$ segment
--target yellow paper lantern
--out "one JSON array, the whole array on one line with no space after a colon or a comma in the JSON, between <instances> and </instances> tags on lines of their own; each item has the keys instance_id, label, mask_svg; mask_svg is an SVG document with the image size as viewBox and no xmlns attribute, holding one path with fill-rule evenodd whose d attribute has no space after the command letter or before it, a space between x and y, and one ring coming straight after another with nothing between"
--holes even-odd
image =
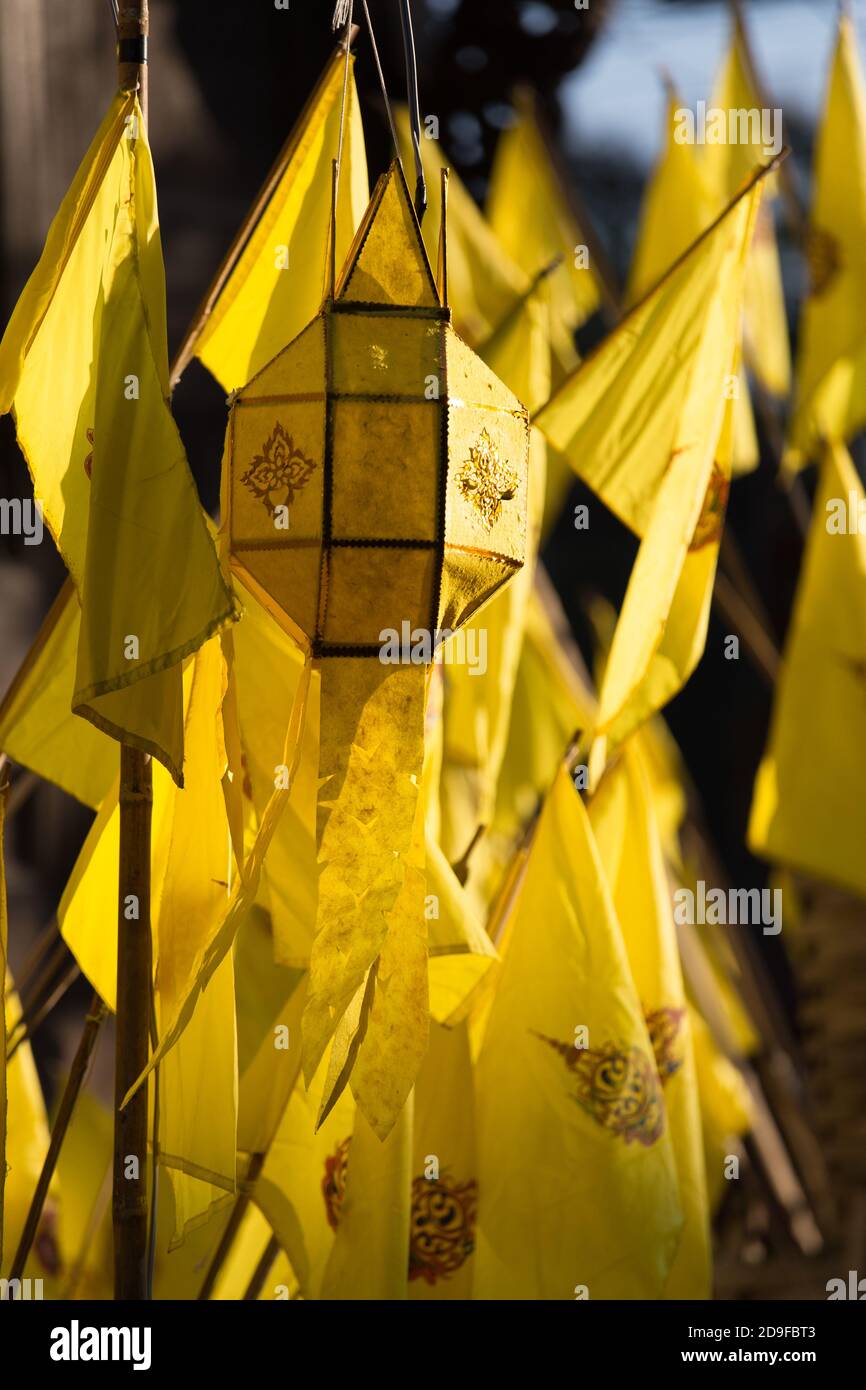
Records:
<instances>
[{"instance_id":1,"label":"yellow paper lantern","mask_svg":"<svg viewBox=\"0 0 866 1390\"><path fill-rule=\"evenodd\" d=\"M380 656L384 631L427 631L433 640L456 629L520 567L524 559L529 428L527 410L453 331L446 301L432 275L401 167L396 162L379 181L336 288L312 323L234 396L230 417L227 523L232 564L275 616L314 656Z\"/></svg>"},{"instance_id":2,"label":"yellow paper lantern","mask_svg":"<svg viewBox=\"0 0 866 1390\"><path fill-rule=\"evenodd\" d=\"M522 566L525 550L529 426L527 410L451 329L444 247L440 286L434 281L400 164L381 177L339 279L331 272L329 292L317 318L232 399L224 474L224 532L233 569L311 658L320 705L317 904L302 1025L302 1070L310 1086L330 1048L320 1106L320 1123L350 1078L357 1104L381 1139L391 1131L413 1085L427 1046L429 1014L423 806L418 798L423 766L426 675L437 648Z\"/></svg>"}]
</instances>

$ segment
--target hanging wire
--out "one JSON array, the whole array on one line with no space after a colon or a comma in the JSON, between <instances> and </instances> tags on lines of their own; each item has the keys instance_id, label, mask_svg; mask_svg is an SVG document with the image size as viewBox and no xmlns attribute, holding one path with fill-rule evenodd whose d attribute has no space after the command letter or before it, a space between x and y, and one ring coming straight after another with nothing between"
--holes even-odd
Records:
<instances>
[{"instance_id":1,"label":"hanging wire","mask_svg":"<svg viewBox=\"0 0 866 1390\"><path fill-rule=\"evenodd\" d=\"M118 0L109 0L113 16L114 23L116 28L119 26L119 19Z\"/></svg>"},{"instance_id":2,"label":"hanging wire","mask_svg":"<svg viewBox=\"0 0 866 1390\"><path fill-rule=\"evenodd\" d=\"M367 0L362 0L371 46L377 71L395 153L396 157L402 168L402 161L397 133L390 102L388 95L383 71L376 42Z\"/></svg>"},{"instance_id":3,"label":"hanging wire","mask_svg":"<svg viewBox=\"0 0 866 1390\"><path fill-rule=\"evenodd\" d=\"M427 192L420 151L421 125L418 85L417 62L411 14L410 0L399 0L406 69L407 87L412 139L416 173L415 208L419 223L423 220L427 205Z\"/></svg>"}]
</instances>

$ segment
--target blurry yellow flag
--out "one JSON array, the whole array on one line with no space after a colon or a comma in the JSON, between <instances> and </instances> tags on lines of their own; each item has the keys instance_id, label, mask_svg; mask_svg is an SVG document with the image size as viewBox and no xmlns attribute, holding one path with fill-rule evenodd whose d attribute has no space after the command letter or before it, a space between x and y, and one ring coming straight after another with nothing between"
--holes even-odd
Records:
<instances>
[{"instance_id":1,"label":"blurry yellow flag","mask_svg":"<svg viewBox=\"0 0 866 1390\"><path fill-rule=\"evenodd\" d=\"M476 1068L479 1211L474 1297L486 1299L658 1298L663 1294L682 1233L683 1215L665 1102L644 1017L584 806L562 769L542 813L513 922L509 927L498 984Z\"/></svg>"},{"instance_id":2,"label":"blurry yellow flag","mask_svg":"<svg viewBox=\"0 0 866 1390\"><path fill-rule=\"evenodd\" d=\"M478 1196L473 1074L468 1029L466 1023L455 1028L431 1027L430 1047L416 1082L408 1266L408 1297L412 1301L467 1300L472 1298Z\"/></svg>"},{"instance_id":3,"label":"blurry yellow flag","mask_svg":"<svg viewBox=\"0 0 866 1390\"><path fill-rule=\"evenodd\" d=\"M5 1068L5 1143L2 1202L3 1232L3 1253L0 1272L7 1275L19 1241L49 1145L49 1131L43 1093L29 1041L18 1046ZM5 977L5 1034L9 1035L21 1017L21 1005L8 972ZM38 1276L44 1274L37 1238L25 1272ZM50 1190L52 1197L57 1194L57 1177L55 1173ZM43 1217L43 1227L49 1224Z\"/></svg>"},{"instance_id":4,"label":"blurry yellow flag","mask_svg":"<svg viewBox=\"0 0 866 1390\"><path fill-rule=\"evenodd\" d=\"M689 1006L688 1012L690 1032L692 1037L701 1115L706 1184L710 1209L715 1211L725 1190L729 1155L737 1152L736 1141L748 1132L752 1123L752 1103L749 1089L740 1072L718 1047L704 1019L694 1007Z\"/></svg>"},{"instance_id":5,"label":"blurry yellow flag","mask_svg":"<svg viewBox=\"0 0 866 1390\"><path fill-rule=\"evenodd\" d=\"M635 247L629 274L626 296L626 307L636 304L654 287L677 258L694 242L713 220L712 195L696 156L694 145L674 139L677 126L676 113L683 105L676 91L670 91L667 99L663 150L644 192Z\"/></svg>"},{"instance_id":6,"label":"blurry yellow flag","mask_svg":"<svg viewBox=\"0 0 866 1390\"><path fill-rule=\"evenodd\" d=\"M531 277L559 256L563 261L552 277L552 308L562 324L562 333L570 335L598 308L600 296L593 269L589 263L583 235L571 209L536 116L532 94L525 90L517 92L512 100L518 117L516 123L500 135L495 152L486 208L488 221L504 250Z\"/></svg>"},{"instance_id":7,"label":"blurry yellow flag","mask_svg":"<svg viewBox=\"0 0 866 1390\"><path fill-rule=\"evenodd\" d=\"M796 375L795 409L786 464L795 468L818 456L822 439L845 442L866 424L866 325L862 311L866 287L866 93L853 20L843 12L840 17L838 37L821 126L817 136L814 160L814 191L808 239L811 286L801 314Z\"/></svg>"},{"instance_id":8,"label":"blurry yellow flag","mask_svg":"<svg viewBox=\"0 0 866 1390\"><path fill-rule=\"evenodd\" d=\"M527 546L523 569L485 605L444 648L444 744L441 782L442 846L451 863L461 860L480 825L489 825L493 815L498 778L507 741L513 691L523 637L525 611L531 593L545 494L547 445L539 431L530 432ZM548 285L544 280L527 295L479 351L486 363L531 410L547 398L550 388L550 355L547 310Z\"/></svg>"},{"instance_id":9,"label":"blurry yellow flag","mask_svg":"<svg viewBox=\"0 0 866 1390\"><path fill-rule=\"evenodd\" d=\"M261 217L209 315L194 351L227 391L242 387L316 316L323 297L331 208L331 161L337 157L345 63L344 53L335 52L290 136L288 161ZM370 199L362 122L354 78L350 71L337 211L336 264L341 265Z\"/></svg>"},{"instance_id":10,"label":"blurry yellow flag","mask_svg":"<svg viewBox=\"0 0 866 1390\"><path fill-rule=\"evenodd\" d=\"M820 483L776 693L768 746L757 775L748 833L749 846L755 852L866 896L863 795L866 760L862 735L866 703L866 498L856 470L843 444L828 446L821 467Z\"/></svg>"},{"instance_id":11,"label":"blurry yellow flag","mask_svg":"<svg viewBox=\"0 0 866 1390\"><path fill-rule=\"evenodd\" d=\"M508 740L498 782L495 826L505 833L512 832L526 823L553 782L566 749L577 733L591 724L595 709L594 696L562 653L552 622L536 585L527 607L524 638L516 679Z\"/></svg>"},{"instance_id":12,"label":"blurry yellow flag","mask_svg":"<svg viewBox=\"0 0 866 1390\"><path fill-rule=\"evenodd\" d=\"M156 756L182 785L183 741L180 661L236 615L233 599L220 570L177 429L169 409L164 276L157 217L153 168L141 113L133 94L118 94L48 233L45 250L18 303L0 347L0 411L14 410L17 432L45 518L77 586L82 608L73 709L105 732Z\"/></svg>"},{"instance_id":13,"label":"blurry yellow flag","mask_svg":"<svg viewBox=\"0 0 866 1390\"><path fill-rule=\"evenodd\" d=\"M116 778L117 752L114 742L89 723L75 717L71 709L81 616L72 581L67 579L44 621L31 650L0 705L0 747L10 758L55 784L95 810L100 805Z\"/></svg>"},{"instance_id":14,"label":"blurry yellow flag","mask_svg":"<svg viewBox=\"0 0 866 1390\"><path fill-rule=\"evenodd\" d=\"M671 91L667 101L664 149L644 194L639 229L629 278L626 305L636 305L661 279L678 257L685 253L711 223L718 204L725 202L725 195L716 201L692 146L674 138L678 127L677 113L683 106L676 91ZM759 451L748 385L744 371L738 374L735 403L733 473L740 476L758 466Z\"/></svg>"},{"instance_id":15,"label":"blurry yellow flag","mask_svg":"<svg viewBox=\"0 0 866 1390\"><path fill-rule=\"evenodd\" d=\"M476 345L484 341L502 321L529 287L529 278L504 250L468 191L452 171L448 183L447 239L448 293L457 328L470 344ZM440 173L448 163L437 142L422 135L420 145L429 203L422 228L425 245L432 265L437 266L441 221ZM395 114L402 147L408 153L411 143L408 112L402 107Z\"/></svg>"},{"instance_id":16,"label":"blurry yellow flag","mask_svg":"<svg viewBox=\"0 0 866 1390\"><path fill-rule=\"evenodd\" d=\"M0 774L2 781L0 788L0 1000L3 1004L2 1014L4 1018L4 1043L6 1026L6 985L8 952L7 941L8 937L6 895L5 860L5 814L8 786L4 775ZM3 1055L0 1059L0 1270L3 1266L4 1226L4 1204L6 1177L7 1084L6 1075L6 1048L4 1044Z\"/></svg>"},{"instance_id":17,"label":"blurry yellow flag","mask_svg":"<svg viewBox=\"0 0 866 1390\"><path fill-rule=\"evenodd\" d=\"M634 738L625 745L620 760L607 772L589 805L589 817L623 937L632 974L644 1014L665 1099L685 1225L664 1295L669 1298L706 1298L710 1296L710 1238L699 1105L693 1051L673 915L671 895L647 769L640 743Z\"/></svg>"},{"instance_id":18,"label":"blurry yellow flag","mask_svg":"<svg viewBox=\"0 0 866 1390\"><path fill-rule=\"evenodd\" d=\"M616 630L599 698L596 732L614 746L681 688L703 652L718 547L729 487L735 381L738 365L744 263L765 170L756 172L751 184L648 297L639 304L542 410L535 420L606 504L642 538Z\"/></svg>"},{"instance_id":19,"label":"blurry yellow flag","mask_svg":"<svg viewBox=\"0 0 866 1390\"><path fill-rule=\"evenodd\" d=\"M765 144L765 134L780 139L780 132L767 130L762 100L753 83L746 38L740 17L736 18L731 46L714 89L711 106L724 112L730 126L732 112L737 120L737 139L702 146L704 175L715 196L713 212L717 211L736 193L753 168L779 150ZM791 386L791 363L781 270L771 205L767 197L759 209L746 270L744 359L766 390L779 397L787 396Z\"/></svg>"}]
</instances>

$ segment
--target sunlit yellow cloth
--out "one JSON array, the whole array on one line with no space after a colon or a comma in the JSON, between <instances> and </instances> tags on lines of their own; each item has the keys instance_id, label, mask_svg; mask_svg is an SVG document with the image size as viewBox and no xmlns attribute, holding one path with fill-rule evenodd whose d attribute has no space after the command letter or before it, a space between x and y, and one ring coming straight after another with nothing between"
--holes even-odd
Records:
<instances>
[{"instance_id":1,"label":"sunlit yellow cloth","mask_svg":"<svg viewBox=\"0 0 866 1390\"><path fill-rule=\"evenodd\" d=\"M14 1257L49 1144L49 1131L43 1095L29 1041L19 1045L5 1068L5 1184L2 1207L3 1227L2 1274L7 1276ZM10 975L5 973L5 1031L9 1033L21 1016L20 1003ZM40 1278L44 1273L37 1251L33 1251L25 1273ZM56 1173L50 1189L53 1198L59 1193Z\"/></svg>"},{"instance_id":2,"label":"sunlit yellow cloth","mask_svg":"<svg viewBox=\"0 0 866 1390\"><path fill-rule=\"evenodd\" d=\"M503 248L468 191L453 171L449 171L447 228L449 297L458 329L471 344L478 345L495 330L529 286L529 278ZM420 146L428 193L428 209L423 222L424 242L432 264L437 265L441 221L440 172L449 165L438 143L422 134ZM399 108L395 114L405 159L411 147L409 117L405 108Z\"/></svg>"},{"instance_id":3,"label":"sunlit yellow cloth","mask_svg":"<svg viewBox=\"0 0 866 1390\"><path fill-rule=\"evenodd\" d=\"M667 102L664 148L644 194L637 241L630 271L626 299L627 306L634 305L653 288L672 265L709 226L725 195L716 200L692 145L676 140L677 112L683 108L677 92L671 92ZM739 370L736 387L733 474L740 475L753 470L758 464L759 454L748 384L744 372Z\"/></svg>"},{"instance_id":4,"label":"sunlit yellow cloth","mask_svg":"<svg viewBox=\"0 0 866 1390\"><path fill-rule=\"evenodd\" d=\"M738 369L744 262L761 191L758 175L755 182L583 365L536 417L536 422L610 508L643 538L628 586L600 691L596 733L608 739L608 752L679 690L703 652L717 554L729 484L733 421L730 384Z\"/></svg>"},{"instance_id":5,"label":"sunlit yellow cloth","mask_svg":"<svg viewBox=\"0 0 866 1390\"><path fill-rule=\"evenodd\" d=\"M707 1191L711 1210L718 1208L730 1173L729 1157L738 1151L737 1141L750 1130L752 1122L752 1103L748 1088L740 1072L724 1055L715 1043L707 1025L696 1009L689 1007L690 1029L693 1041L702 1127Z\"/></svg>"},{"instance_id":6,"label":"sunlit yellow cloth","mask_svg":"<svg viewBox=\"0 0 866 1390\"><path fill-rule=\"evenodd\" d=\"M8 940L5 863L5 815L8 786L4 775L0 772L0 998L3 1004L4 1030L8 1028L6 1017L6 990L7 986ZM6 1175L7 1106L6 1048L4 1047L0 1065L0 1270L3 1266L4 1232L4 1206Z\"/></svg>"},{"instance_id":7,"label":"sunlit yellow cloth","mask_svg":"<svg viewBox=\"0 0 866 1390\"><path fill-rule=\"evenodd\" d=\"M791 387L791 363L782 279L771 204L768 196L759 209L746 270L745 293L745 360L765 389L779 397L787 396ZM754 118L749 116L747 128L749 138L702 146L702 171L715 196L714 214L732 197L757 164L768 158L772 151L762 143L764 133L768 133L762 116L760 133ZM730 112L763 112L764 102L754 86L743 28L737 17L731 44L713 91L710 107L724 111L730 124ZM737 133L742 138L742 120Z\"/></svg>"},{"instance_id":8,"label":"sunlit yellow cloth","mask_svg":"<svg viewBox=\"0 0 866 1390\"><path fill-rule=\"evenodd\" d=\"M683 1217L670 1130L647 1027L585 809L563 769L557 779L541 817L513 922L507 932L503 963L476 1070L479 1214L474 1296L483 1299L657 1298L663 1294L682 1232Z\"/></svg>"},{"instance_id":9,"label":"sunlit yellow cloth","mask_svg":"<svg viewBox=\"0 0 866 1390\"><path fill-rule=\"evenodd\" d=\"M415 1087L413 1150L408 1265L408 1299L423 1301L466 1300L472 1298L478 1200L474 1083L467 1025L454 1028L431 1027L430 1046Z\"/></svg>"},{"instance_id":10,"label":"sunlit yellow cloth","mask_svg":"<svg viewBox=\"0 0 866 1390\"><path fill-rule=\"evenodd\" d=\"M344 54L335 53L290 136L291 153L285 169L235 267L221 291L195 348L198 356L228 392L242 386L306 326L318 310L323 296L331 207L331 161L337 157L345 64ZM341 266L369 200L366 155L359 103L353 73L349 74L337 213L336 264Z\"/></svg>"},{"instance_id":11,"label":"sunlit yellow cloth","mask_svg":"<svg viewBox=\"0 0 866 1390\"><path fill-rule=\"evenodd\" d=\"M513 690L523 638L525 610L531 594L545 493L547 444L539 431L533 430L530 442L527 555L522 571L481 610L445 648L444 744L441 782L442 846L453 863L462 859L479 826L491 824L500 769L506 746ZM549 286L543 281L522 301L480 351L486 362L531 410L548 397L550 389L550 350L547 314ZM461 642L474 661L451 661Z\"/></svg>"},{"instance_id":12,"label":"sunlit yellow cloth","mask_svg":"<svg viewBox=\"0 0 866 1390\"><path fill-rule=\"evenodd\" d=\"M866 694L866 536L857 527L866 510L862 485L844 445L833 445L825 452L811 526L777 689L768 746L757 775L748 832L750 848L765 856L866 896L863 795L866 760L861 734Z\"/></svg>"},{"instance_id":13,"label":"sunlit yellow cloth","mask_svg":"<svg viewBox=\"0 0 866 1390\"><path fill-rule=\"evenodd\" d=\"M552 277L553 308L560 321L563 333L572 334L598 307L600 296L593 266L578 264L580 250L585 250L584 237L570 207L546 143L539 128L530 92L520 91L513 99L517 115L516 123L501 134L497 142L486 207L488 221L503 248L530 277L559 256L563 261Z\"/></svg>"},{"instance_id":14,"label":"sunlit yellow cloth","mask_svg":"<svg viewBox=\"0 0 866 1390\"><path fill-rule=\"evenodd\" d=\"M617 763L607 772L589 806L590 821L622 933L634 982L641 1002L664 1095L685 1222L676 1256L664 1293L667 1298L709 1298L711 1289L709 1224L700 1115L693 1050L667 874L647 768L639 740L628 740Z\"/></svg>"},{"instance_id":15,"label":"sunlit yellow cloth","mask_svg":"<svg viewBox=\"0 0 866 1390\"><path fill-rule=\"evenodd\" d=\"M853 20L843 12L840 17L838 36L821 125L816 139L813 181L814 190L808 237L811 286L801 314L796 372L795 408L786 463L795 468L818 456L822 439L845 442L866 424L866 333L862 308L866 291L866 93Z\"/></svg>"},{"instance_id":16,"label":"sunlit yellow cloth","mask_svg":"<svg viewBox=\"0 0 866 1390\"><path fill-rule=\"evenodd\" d=\"M0 347L0 411L14 409L17 430L49 528L76 583L82 608L73 708L104 731L157 757L182 785L183 729L180 661L236 615L200 507L179 434L169 411L164 279L152 164L140 110L133 94L117 96L50 229L43 255L22 295Z\"/></svg>"},{"instance_id":17,"label":"sunlit yellow cloth","mask_svg":"<svg viewBox=\"0 0 866 1390\"><path fill-rule=\"evenodd\" d=\"M0 707L0 747L13 760L66 791L95 810L100 805L117 774L117 750L114 742L89 723L76 718L71 710L81 613L71 582L67 581L47 616L19 677L12 683Z\"/></svg>"}]
</instances>

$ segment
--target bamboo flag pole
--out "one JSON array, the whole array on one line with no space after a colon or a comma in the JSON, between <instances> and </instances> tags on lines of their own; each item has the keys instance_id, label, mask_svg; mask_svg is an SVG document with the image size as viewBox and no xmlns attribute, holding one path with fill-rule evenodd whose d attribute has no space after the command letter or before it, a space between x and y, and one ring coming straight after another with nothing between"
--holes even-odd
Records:
<instances>
[{"instance_id":1,"label":"bamboo flag pole","mask_svg":"<svg viewBox=\"0 0 866 1390\"><path fill-rule=\"evenodd\" d=\"M144 1083L125 1107L121 1108L124 1096L147 1066L149 1058L149 1031L152 983L150 909L152 769L150 756L125 744L121 746L121 766L119 799L120 821L113 1196L114 1272L114 1300L141 1300L147 1298L148 1209L147 1185L148 1085ZM148 0L133 0L118 7L118 79L121 90L137 89L143 120L147 122L147 40L149 24ZM129 920L124 909L131 898L137 899L137 916Z\"/></svg>"}]
</instances>

